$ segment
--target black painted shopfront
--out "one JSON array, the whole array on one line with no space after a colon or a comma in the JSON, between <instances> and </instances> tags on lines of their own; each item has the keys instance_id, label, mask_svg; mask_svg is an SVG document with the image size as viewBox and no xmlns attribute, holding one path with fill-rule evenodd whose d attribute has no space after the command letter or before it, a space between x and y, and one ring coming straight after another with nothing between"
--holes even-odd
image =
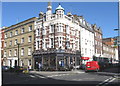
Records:
<instances>
[{"instance_id":1,"label":"black painted shopfront","mask_svg":"<svg viewBox=\"0 0 120 86\"><path fill-rule=\"evenodd\" d=\"M69 70L74 67L80 65L80 56L81 58L80 53L79 51L71 51L59 49L60 50L52 49L51 49L49 50L44 51L46 50L37 50L33 53L34 63L34 69L38 69L38 64L41 63L42 65L42 69L45 70L53 70L51 71L56 70Z\"/></svg>"}]
</instances>

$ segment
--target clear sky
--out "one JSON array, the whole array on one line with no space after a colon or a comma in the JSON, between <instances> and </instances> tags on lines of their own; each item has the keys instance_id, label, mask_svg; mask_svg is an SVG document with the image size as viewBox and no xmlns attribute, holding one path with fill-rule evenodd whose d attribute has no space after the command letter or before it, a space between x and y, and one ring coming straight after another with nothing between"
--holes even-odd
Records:
<instances>
[{"instance_id":1,"label":"clear sky","mask_svg":"<svg viewBox=\"0 0 120 86\"><path fill-rule=\"evenodd\" d=\"M96 23L99 28L100 26L103 32L103 36L104 38L117 36L118 35L117 31L114 31L114 29L118 28L118 2L60 2L61 6L65 9L65 15L67 12L71 12L72 14L83 15L83 16L86 20L88 23L92 24ZM47 6L47 2L2 2L2 26L10 26L16 24L18 22L19 22L23 21L32 17L38 17L39 12L42 11L45 13L46 11ZM59 3L57 2L53 2L52 5L53 13L54 13L56 8L57 8Z\"/></svg>"}]
</instances>

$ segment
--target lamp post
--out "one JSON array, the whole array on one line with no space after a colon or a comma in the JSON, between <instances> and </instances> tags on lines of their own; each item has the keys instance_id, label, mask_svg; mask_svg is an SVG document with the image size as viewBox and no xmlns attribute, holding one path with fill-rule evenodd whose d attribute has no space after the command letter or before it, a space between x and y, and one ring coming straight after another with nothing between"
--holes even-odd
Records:
<instances>
[{"instance_id":1,"label":"lamp post","mask_svg":"<svg viewBox=\"0 0 120 86\"><path fill-rule=\"evenodd\" d=\"M17 43L18 47L18 67L19 65L19 47L20 43Z\"/></svg>"},{"instance_id":2,"label":"lamp post","mask_svg":"<svg viewBox=\"0 0 120 86\"><path fill-rule=\"evenodd\" d=\"M118 25L118 29L113 29L118 31L118 37L117 41L118 49L118 59L120 64L120 24L119 19L120 21L120 16L118 14L118 23L119 21ZM118 7L119 13L120 15L120 2L118 2Z\"/></svg>"},{"instance_id":3,"label":"lamp post","mask_svg":"<svg viewBox=\"0 0 120 86\"><path fill-rule=\"evenodd\" d=\"M118 50L118 59L120 64L120 29L115 29L113 30L118 31L118 36L117 40Z\"/></svg>"}]
</instances>

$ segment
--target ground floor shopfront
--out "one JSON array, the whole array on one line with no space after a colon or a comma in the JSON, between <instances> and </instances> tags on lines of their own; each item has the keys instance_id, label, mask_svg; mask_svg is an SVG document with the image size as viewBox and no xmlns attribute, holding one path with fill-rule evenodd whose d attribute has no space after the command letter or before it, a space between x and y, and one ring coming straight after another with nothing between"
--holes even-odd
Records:
<instances>
[{"instance_id":1,"label":"ground floor shopfront","mask_svg":"<svg viewBox=\"0 0 120 86\"><path fill-rule=\"evenodd\" d=\"M81 62L80 59L81 55L80 57L80 53L77 53L73 52L69 53L64 51L63 52L53 51L42 52L40 51L36 51L36 53L35 51L33 55L34 61L34 69L38 69L38 65L39 63L42 64L42 68L45 69L50 69L59 70L64 68L65 70L65 68L68 69L72 67L74 67L79 66Z\"/></svg>"}]
</instances>

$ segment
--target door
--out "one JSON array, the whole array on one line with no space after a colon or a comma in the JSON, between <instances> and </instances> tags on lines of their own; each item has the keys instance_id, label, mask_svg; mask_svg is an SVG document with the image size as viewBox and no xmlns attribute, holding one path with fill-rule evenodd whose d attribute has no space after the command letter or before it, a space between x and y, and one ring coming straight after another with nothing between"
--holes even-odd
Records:
<instances>
[{"instance_id":1,"label":"door","mask_svg":"<svg viewBox=\"0 0 120 86\"><path fill-rule=\"evenodd\" d=\"M17 67L17 60L15 60L15 67Z\"/></svg>"}]
</instances>

